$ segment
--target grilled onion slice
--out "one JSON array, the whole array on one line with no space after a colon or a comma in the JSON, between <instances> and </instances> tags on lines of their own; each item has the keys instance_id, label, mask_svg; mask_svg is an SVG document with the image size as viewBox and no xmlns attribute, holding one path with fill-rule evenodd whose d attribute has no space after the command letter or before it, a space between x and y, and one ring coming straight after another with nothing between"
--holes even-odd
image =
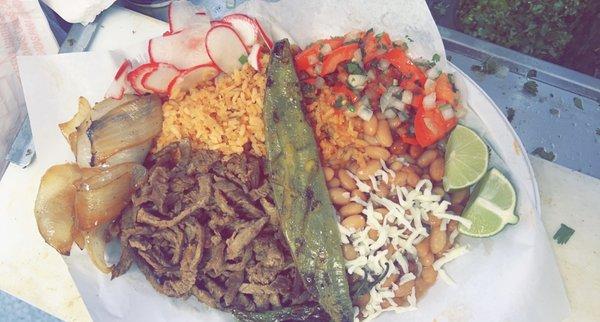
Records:
<instances>
[{"instance_id":1,"label":"grilled onion slice","mask_svg":"<svg viewBox=\"0 0 600 322\"><path fill-rule=\"evenodd\" d=\"M74 203L76 191L76 183L80 180L82 175L78 166L74 164L64 164L60 165L56 165L48 169L42 178L36 199L34 212L38 228L40 233L46 242L60 253L64 255L69 255L74 236L75 220L74 211Z\"/></svg>"}]
</instances>

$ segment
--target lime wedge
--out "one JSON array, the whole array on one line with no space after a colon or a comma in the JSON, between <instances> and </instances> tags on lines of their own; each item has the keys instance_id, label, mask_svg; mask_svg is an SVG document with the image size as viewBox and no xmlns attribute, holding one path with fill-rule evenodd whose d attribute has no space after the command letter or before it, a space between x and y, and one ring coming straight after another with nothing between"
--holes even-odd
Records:
<instances>
[{"instance_id":1,"label":"lime wedge","mask_svg":"<svg viewBox=\"0 0 600 322\"><path fill-rule=\"evenodd\" d=\"M516 202L516 194L512 185L504 175L492 167L474 189L469 202L461 216L471 221L472 225L468 228L461 224L459 227L459 232L472 237L486 237L494 235L503 229L506 224L516 224L519 219L514 213Z\"/></svg>"},{"instance_id":2,"label":"lime wedge","mask_svg":"<svg viewBox=\"0 0 600 322\"><path fill-rule=\"evenodd\" d=\"M449 191L465 188L474 184L481 179L487 170L489 157L488 148L484 141L472 130L461 125L457 125L450 135L446 146L445 165L445 175L443 179L444 190Z\"/></svg>"}]
</instances>

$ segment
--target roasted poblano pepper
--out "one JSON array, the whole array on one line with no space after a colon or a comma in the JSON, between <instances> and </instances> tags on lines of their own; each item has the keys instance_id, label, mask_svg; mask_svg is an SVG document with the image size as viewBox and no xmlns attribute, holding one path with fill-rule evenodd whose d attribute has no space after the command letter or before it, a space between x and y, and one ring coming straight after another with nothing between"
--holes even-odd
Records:
<instances>
[{"instance_id":1,"label":"roasted poblano pepper","mask_svg":"<svg viewBox=\"0 0 600 322\"><path fill-rule=\"evenodd\" d=\"M328 315L315 303L309 303L299 306L283 308L276 310L261 312L253 312L234 310L231 312L242 322L302 322L306 321L317 322L325 322L329 321Z\"/></svg>"},{"instance_id":2,"label":"roasted poblano pepper","mask_svg":"<svg viewBox=\"0 0 600 322\"><path fill-rule=\"evenodd\" d=\"M333 321L353 321L353 311L345 269L345 264L340 245L340 237L334 208L330 200L319 158L316 142L309 124L305 118L301 103L301 92L288 40L282 40L275 44L267 70L266 92L264 106L264 118L266 126L266 140L268 159L268 167L276 205L281 217L281 227L293 254L295 263L309 292L318 297L320 305L330 316Z\"/></svg>"}]
</instances>

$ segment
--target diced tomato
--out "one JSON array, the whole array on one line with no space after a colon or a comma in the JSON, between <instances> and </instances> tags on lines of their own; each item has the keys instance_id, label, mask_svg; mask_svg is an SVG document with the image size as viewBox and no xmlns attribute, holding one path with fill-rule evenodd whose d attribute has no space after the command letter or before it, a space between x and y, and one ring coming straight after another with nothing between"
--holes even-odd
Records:
<instances>
[{"instance_id":1,"label":"diced tomato","mask_svg":"<svg viewBox=\"0 0 600 322\"><path fill-rule=\"evenodd\" d=\"M373 31L369 30L363 37L363 48L366 54L368 54L376 51L377 47L377 41Z\"/></svg>"},{"instance_id":2,"label":"diced tomato","mask_svg":"<svg viewBox=\"0 0 600 322\"><path fill-rule=\"evenodd\" d=\"M380 39L380 43L388 48L388 49L392 47L392 42L390 36L385 32L383 32L381 37Z\"/></svg>"},{"instance_id":3,"label":"diced tomato","mask_svg":"<svg viewBox=\"0 0 600 322\"><path fill-rule=\"evenodd\" d=\"M309 78L302 80L303 82L309 84L314 85L316 82L316 78L312 77L313 78Z\"/></svg>"},{"instance_id":4,"label":"diced tomato","mask_svg":"<svg viewBox=\"0 0 600 322\"><path fill-rule=\"evenodd\" d=\"M413 97L411 105L415 107L418 110L422 109L422 104L424 96L423 94L417 94L413 93Z\"/></svg>"},{"instance_id":5,"label":"diced tomato","mask_svg":"<svg viewBox=\"0 0 600 322\"><path fill-rule=\"evenodd\" d=\"M328 44L331 48L333 50L339 47L344 43L344 39L340 37L335 38L327 39L319 41L303 51L298 54L294 57L295 61L296 69L300 71L305 70L315 63L311 64L311 60L317 60L319 56L321 49L323 45Z\"/></svg>"},{"instance_id":6,"label":"diced tomato","mask_svg":"<svg viewBox=\"0 0 600 322\"><path fill-rule=\"evenodd\" d=\"M372 109L375 110L379 109L379 103L381 95L385 94L386 88L381 85L380 83L376 82L371 82L366 85L364 92L364 96L365 94L369 99L370 104Z\"/></svg>"},{"instance_id":7,"label":"diced tomato","mask_svg":"<svg viewBox=\"0 0 600 322\"><path fill-rule=\"evenodd\" d=\"M444 120L440 110L436 108L426 110L421 108L416 113L414 121L414 127L416 140L421 147L426 147L436 142L452 129L457 123L457 119L453 118L449 120Z\"/></svg>"},{"instance_id":8,"label":"diced tomato","mask_svg":"<svg viewBox=\"0 0 600 322\"><path fill-rule=\"evenodd\" d=\"M448 75L443 73L436 79L436 85L435 89L436 93L436 99L443 101L447 103L454 104L455 98L455 94L452 85L449 80Z\"/></svg>"},{"instance_id":9,"label":"diced tomato","mask_svg":"<svg viewBox=\"0 0 600 322\"><path fill-rule=\"evenodd\" d=\"M365 56L363 60L364 63L367 63L375 59L382 57L392 46L392 42L388 34L384 32L379 37L374 35L371 31L365 38Z\"/></svg>"},{"instance_id":10,"label":"diced tomato","mask_svg":"<svg viewBox=\"0 0 600 322\"><path fill-rule=\"evenodd\" d=\"M387 60L395 67L402 72L404 77L409 80L413 82L417 82L419 86L423 86L425 82L426 78L425 74L415 65L405 53L402 49L398 48L393 48L381 57L382 58Z\"/></svg>"},{"instance_id":11,"label":"diced tomato","mask_svg":"<svg viewBox=\"0 0 600 322\"><path fill-rule=\"evenodd\" d=\"M403 142L410 145L420 145L417 140L414 136L411 136L407 134L402 134L401 137L402 142Z\"/></svg>"},{"instance_id":12,"label":"diced tomato","mask_svg":"<svg viewBox=\"0 0 600 322\"><path fill-rule=\"evenodd\" d=\"M332 92L337 95L335 96L341 95L345 96L345 97L353 103L354 103L358 100L358 96L351 90L346 86L342 84L337 84L332 88Z\"/></svg>"},{"instance_id":13,"label":"diced tomato","mask_svg":"<svg viewBox=\"0 0 600 322\"><path fill-rule=\"evenodd\" d=\"M334 50L330 53L325 56L323 61L323 65L321 71L321 75L326 75L331 73L335 71L338 65L343 62L352 59L357 49L358 51L359 45L355 43L340 47Z\"/></svg>"}]
</instances>

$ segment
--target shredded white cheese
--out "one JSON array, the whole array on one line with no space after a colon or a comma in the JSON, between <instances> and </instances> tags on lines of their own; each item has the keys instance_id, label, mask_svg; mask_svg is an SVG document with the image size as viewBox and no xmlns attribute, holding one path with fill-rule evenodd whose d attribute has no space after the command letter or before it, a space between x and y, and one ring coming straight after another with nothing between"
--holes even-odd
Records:
<instances>
[{"instance_id":1,"label":"shredded white cheese","mask_svg":"<svg viewBox=\"0 0 600 322\"><path fill-rule=\"evenodd\" d=\"M398 198L397 202L386 196L379 196L374 192L379 192L381 183L389 184L389 178L394 178L396 174L388 168L384 161L380 160L382 168L369 177L370 185L364 182L351 172L347 171L350 176L356 183L358 189L369 196L366 201L355 196L348 199L363 206L362 214L366 216L366 227L358 230L349 229L339 225L343 244L350 244L358 254L358 258L345 262L348 274L354 274L373 282L390 266L385 277L369 291L370 299L361 312L356 312L356 318L373 319L385 311L405 312L416 309L416 299L414 287L407 298L408 306L399 306L394 300L394 292L400 285L416 279L423 267L417 258L415 245L421 242L429 235L425 223L431 214L441 219L441 229L446 230L448 224L452 219L468 226L467 220L448 212L449 202L442 200L442 196L432 193L433 185L429 180L420 180L414 189L390 184L390 192ZM441 279L449 283L454 283L442 269L443 265L466 252L466 248L456 247L437 260L433 264ZM386 279L393 274L400 274L400 279L383 287ZM409 261L415 261L417 269L416 274L409 273ZM455 229L449 237L452 243L458 234ZM386 214L376 211L377 207L388 209ZM381 306L384 302L390 305L385 310ZM391 248L393 255L389 253Z\"/></svg>"}]
</instances>

